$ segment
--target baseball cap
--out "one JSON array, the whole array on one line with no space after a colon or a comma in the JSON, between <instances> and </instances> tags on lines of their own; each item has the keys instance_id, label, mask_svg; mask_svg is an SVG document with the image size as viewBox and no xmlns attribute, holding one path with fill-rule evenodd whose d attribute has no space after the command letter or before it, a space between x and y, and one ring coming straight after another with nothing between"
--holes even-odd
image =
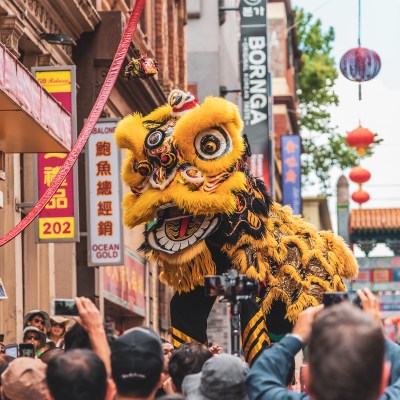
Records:
<instances>
[{"instance_id":1,"label":"baseball cap","mask_svg":"<svg viewBox=\"0 0 400 400\"><path fill-rule=\"evenodd\" d=\"M163 353L161 341L158 335L153 331L145 327L137 327L129 330L115 340L112 345L111 363L112 365L112 375L117 387L128 387L132 384L148 383L157 382L160 377L163 365Z\"/></svg>"},{"instance_id":2,"label":"baseball cap","mask_svg":"<svg viewBox=\"0 0 400 400\"><path fill-rule=\"evenodd\" d=\"M7 399L12 400L26 399L33 400L43 400L47 394L46 375L47 365L40 360L27 357L22 357L14 360L10 363L8 367L3 373L1 377L2 387L4 393Z\"/></svg>"},{"instance_id":3,"label":"baseball cap","mask_svg":"<svg viewBox=\"0 0 400 400\"><path fill-rule=\"evenodd\" d=\"M201 372L196 374L188 375L184 378L182 385L182 391L187 400L217 400L221 399L240 400L247 399L245 385L245 378L249 370L248 365L239 358L228 354L222 354L214 356L205 362Z\"/></svg>"},{"instance_id":4,"label":"baseball cap","mask_svg":"<svg viewBox=\"0 0 400 400\"><path fill-rule=\"evenodd\" d=\"M23 338L25 338L26 333L29 332L34 332L38 334L39 334L40 340L40 346L44 346L46 343L47 338L45 333L41 331L36 327L30 326L28 326L24 329L23 334Z\"/></svg>"}]
</instances>

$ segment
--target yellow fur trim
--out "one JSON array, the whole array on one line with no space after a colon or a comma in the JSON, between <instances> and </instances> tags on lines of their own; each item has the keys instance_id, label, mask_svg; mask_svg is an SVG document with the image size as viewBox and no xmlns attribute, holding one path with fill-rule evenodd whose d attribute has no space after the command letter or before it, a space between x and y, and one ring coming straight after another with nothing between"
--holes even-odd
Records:
<instances>
[{"instance_id":1,"label":"yellow fur trim","mask_svg":"<svg viewBox=\"0 0 400 400\"><path fill-rule=\"evenodd\" d=\"M155 121L159 123L165 122L169 119L171 115L172 109L168 104L166 104L157 108L143 118L143 122L146 122Z\"/></svg>"},{"instance_id":2,"label":"yellow fur trim","mask_svg":"<svg viewBox=\"0 0 400 400\"><path fill-rule=\"evenodd\" d=\"M203 240L201 242L183 252L184 254L175 255L174 258L170 259L165 255L159 252L152 251L147 254L147 256L150 260L159 264L162 269L160 276L160 280L173 288L179 292L187 292L194 289L197 286L204 286L204 275L214 275L216 270L215 264L212 259L211 254Z\"/></svg>"},{"instance_id":3,"label":"yellow fur trim","mask_svg":"<svg viewBox=\"0 0 400 400\"><path fill-rule=\"evenodd\" d=\"M123 180L129 188L138 186L139 185L143 183L145 179L145 177L136 172L133 171L133 165L135 158L132 152L127 150L126 152L126 156L123 161L121 169L121 173L123 178Z\"/></svg>"},{"instance_id":4,"label":"yellow fur trim","mask_svg":"<svg viewBox=\"0 0 400 400\"><path fill-rule=\"evenodd\" d=\"M267 295L262 302L262 308L264 315L267 315L270 311L272 304L273 300L279 300L283 301L286 305L290 304L290 300L288 296L283 290L278 287L273 287L268 293Z\"/></svg>"},{"instance_id":5,"label":"yellow fur trim","mask_svg":"<svg viewBox=\"0 0 400 400\"><path fill-rule=\"evenodd\" d=\"M271 207L268 218L260 217L266 226L266 234L259 241L248 235L244 235L233 245L225 245L222 249L229 257L236 268L241 272L260 281L265 281L267 286L267 293L263 303L264 313L268 313L274 300L283 300L287 306L287 312L286 317L293 322L297 319L298 313L308 306L319 304L323 291L341 291L346 290L341 277L354 277L357 272L357 264L353 255L341 238L339 238L329 231L317 232L315 228L297 216L293 216L291 209L274 203ZM292 305L292 300L280 285L288 280L302 292ZM253 256L257 259L258 271L253 262L249 266L245 248L249 247ZM319 269L320 276L313 275L315 268ZM271 263L273 263L276 272L272 273ZM317 298L309 293L313 292ZM315 288L319 286L321 290Z\"/></svg>"},{"instance_id":6,"label":"yellow fur trim","mask_svg":"<svg viewBox=\"0 0 400 400\"><path fill-rule=\"evenodd\" d=\"M117 144L120 148L124 148L130 150L136 159L145 159L143 148L144 141L149 131L142 125L142 115L139 113L135 113L127 116L120 121L117 125L115 132L115 139Z\"/></svg>"},{"instance_id":7,"label":"yellow fur trim","mask_svg":"<svg viewBox=\"0 0 400 400\"><path fill-rule=\"evenodd\" d=\"M197 166L200 170L207 174L217 174L230 168L241 158L245 150L245 145L241 133L243 124L239 116L239 112L237 106L224 99L216 97L207 97L199 107L192 110L180 118L176 125L174 133L174 139L183 155L186 160L193 165ZM205 161L198 158L195 148L195 139L198 133L216 126L224 127L229 134L232 144L231 151L218 159Z\"/></svg>"},{"instance_id":8,"label":"yellow fur trim","mask_svg":"<svg viewBox=\"0 0 400 400\"><path fill-rule=\"evenodd\" d=\"M311 306L316 306L320 303L319 302L316 298L303 292L295 303L290 305L287 309L287 312L286 317L290 322L295 323L298 317L298 316L302 311Z\"/></svg>"},{"instance_id":9,"label":"yellow fur trim","mask_svg":"<svg viewBox=\"0 0 400 400\"><path fill-rule=\"evenodd\" d=\"M191 191L189 187L178 182L173 182L169 187L162 191L155 189L149 189L146 191L133 202L131 198L123 202L124 214L124 223L131 228L139 224L148 222L154 219L156 210L160 205L171 202L175 203L181 210L193 215L214 215L219 213L232 214L235 210L237 206L233 192L238 191L245 190L246 180L244 174L240 172L235 172L212 193L207 193L200 191Z\"/></svg>"}]
</instances>

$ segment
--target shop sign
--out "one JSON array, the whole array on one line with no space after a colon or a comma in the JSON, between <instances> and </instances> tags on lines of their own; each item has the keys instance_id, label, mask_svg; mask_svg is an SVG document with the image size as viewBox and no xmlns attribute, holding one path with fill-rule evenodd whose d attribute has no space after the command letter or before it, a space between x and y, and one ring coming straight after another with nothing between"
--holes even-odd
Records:
<instances>
[{"instance_id":1,"label":"shop sign","mask_svg":"<svg viewBox=\"0 0 400 400\"><path fill-rule=\"evenodd\" d=\"M36 242L71 242L79 240L78 190L77 183L77 166L75 165L61 185L35 221L35 234ZM72 144L76 139L76 75L75 66L57 66L53 67L35 67L31 70L39 83L72 115ZM57 174L67 157L68 153L39 153L37 157L36 174L37 178L36 199L41 198Z\"/></svg>"},{"instance_id":2,"label":"shop sign","mask_svg":"<svg viewBox=\"0 0 400 400\"><path fill-rule=\"evenodd\" d=\"M121 202L122 198L120 174L120 153L114 138L114 132L119 119L99 119L86 145L86 164L88 235L88 266L99 266L120 265L124 263L123 250L123 229L121 219Z\"/></svg>"}]
</instances>

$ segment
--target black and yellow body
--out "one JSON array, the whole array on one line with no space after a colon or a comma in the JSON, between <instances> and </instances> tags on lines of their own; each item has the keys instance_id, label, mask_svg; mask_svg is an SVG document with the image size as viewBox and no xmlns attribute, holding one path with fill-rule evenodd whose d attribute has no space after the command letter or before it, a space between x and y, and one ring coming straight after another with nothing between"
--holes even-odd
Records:
<instances>
[{"instance_id":1,"label":"black and yellow body","mask_svg":"<svg viewBox=\"0 0 400 400\"><path fill-rule=\"evenodd\" d=\"M259 296L243 304L241 317L242 343L246 359L251 362L269 341L269 337L276 338L289 331L302 309L321 303L323 292L345 290L342 278L351 279L357 274L357 265L353 255L343 240L329 231L319 232L299 216L294 216L290 208L274 203L269 196L262 181L253 177L246 164L246 144L242 134L243 125L236 106L222 98L208 97L200 106L190 94L175 89L169 97L169 103L144 116L137 114L127 116L118 125L115 136L119 147L129 150L122 169L122 179L132 189L123 199L124 223L130 228L155 220L155 224L146 234L142 247L148 259L159 264L161 269L160 279L175 289L176 293L171 302L172 337L176 346L188 340L206 343L207 318L214 300L204 296L204 275L220 274L232 268L260 282Z\"/></svg>"}]
</instances>

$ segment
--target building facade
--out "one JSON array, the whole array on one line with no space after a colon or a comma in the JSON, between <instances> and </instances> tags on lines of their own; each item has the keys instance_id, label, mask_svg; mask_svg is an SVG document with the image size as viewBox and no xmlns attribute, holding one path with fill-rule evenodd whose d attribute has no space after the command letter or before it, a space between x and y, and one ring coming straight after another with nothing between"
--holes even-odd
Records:
<instances>
[{"instance_id":1,"label":"building facade","mask_svg":"<svg viewBox=\"0 0 400 400\"><path fill-rule=\"evenodd\" d=\"M31 224L16 238L0 248L0 277L4 284L9 299L0 300L0 331L5 333L5 341L9 343L21 340L23 315L31 309L49 310L52 298L72 298L76 296L86 296L95 300L105 317L112 318L118 331L145 323L166 336L169 325L167 307L172 292L158 281L158 266L146 263L137 249L140 245L144 227L129 230L124 227L124 244L125 262L123 266L88 266L88 223L86 189L87 183L85 157L82 153L77 162L79 229L78 242L36 243L35 224ZM25 68L52 66L76 66L76 114L72 115L79 133L103 85L135 0L90 0L4 0L0 6L0 40ZM159 0L147 2L124 64L126 67L136 47L159 62L158 76L144 80L126 81L121 73L102 113L102 118L121 118L132 112L146 113L165 102L169 90L175 86L187 88L185 46L186 4L184 0ZM6 234L24 217L36 201L36 148L8 152L4 141L0 141L0 206L0 235ZM71 45L48 43L42 33L68 35L75 43ZM133 293L136 304L129 304L126 300L127 287ZM119 174L111 179L119 182Z\"/></svg>"}]
</instances>

